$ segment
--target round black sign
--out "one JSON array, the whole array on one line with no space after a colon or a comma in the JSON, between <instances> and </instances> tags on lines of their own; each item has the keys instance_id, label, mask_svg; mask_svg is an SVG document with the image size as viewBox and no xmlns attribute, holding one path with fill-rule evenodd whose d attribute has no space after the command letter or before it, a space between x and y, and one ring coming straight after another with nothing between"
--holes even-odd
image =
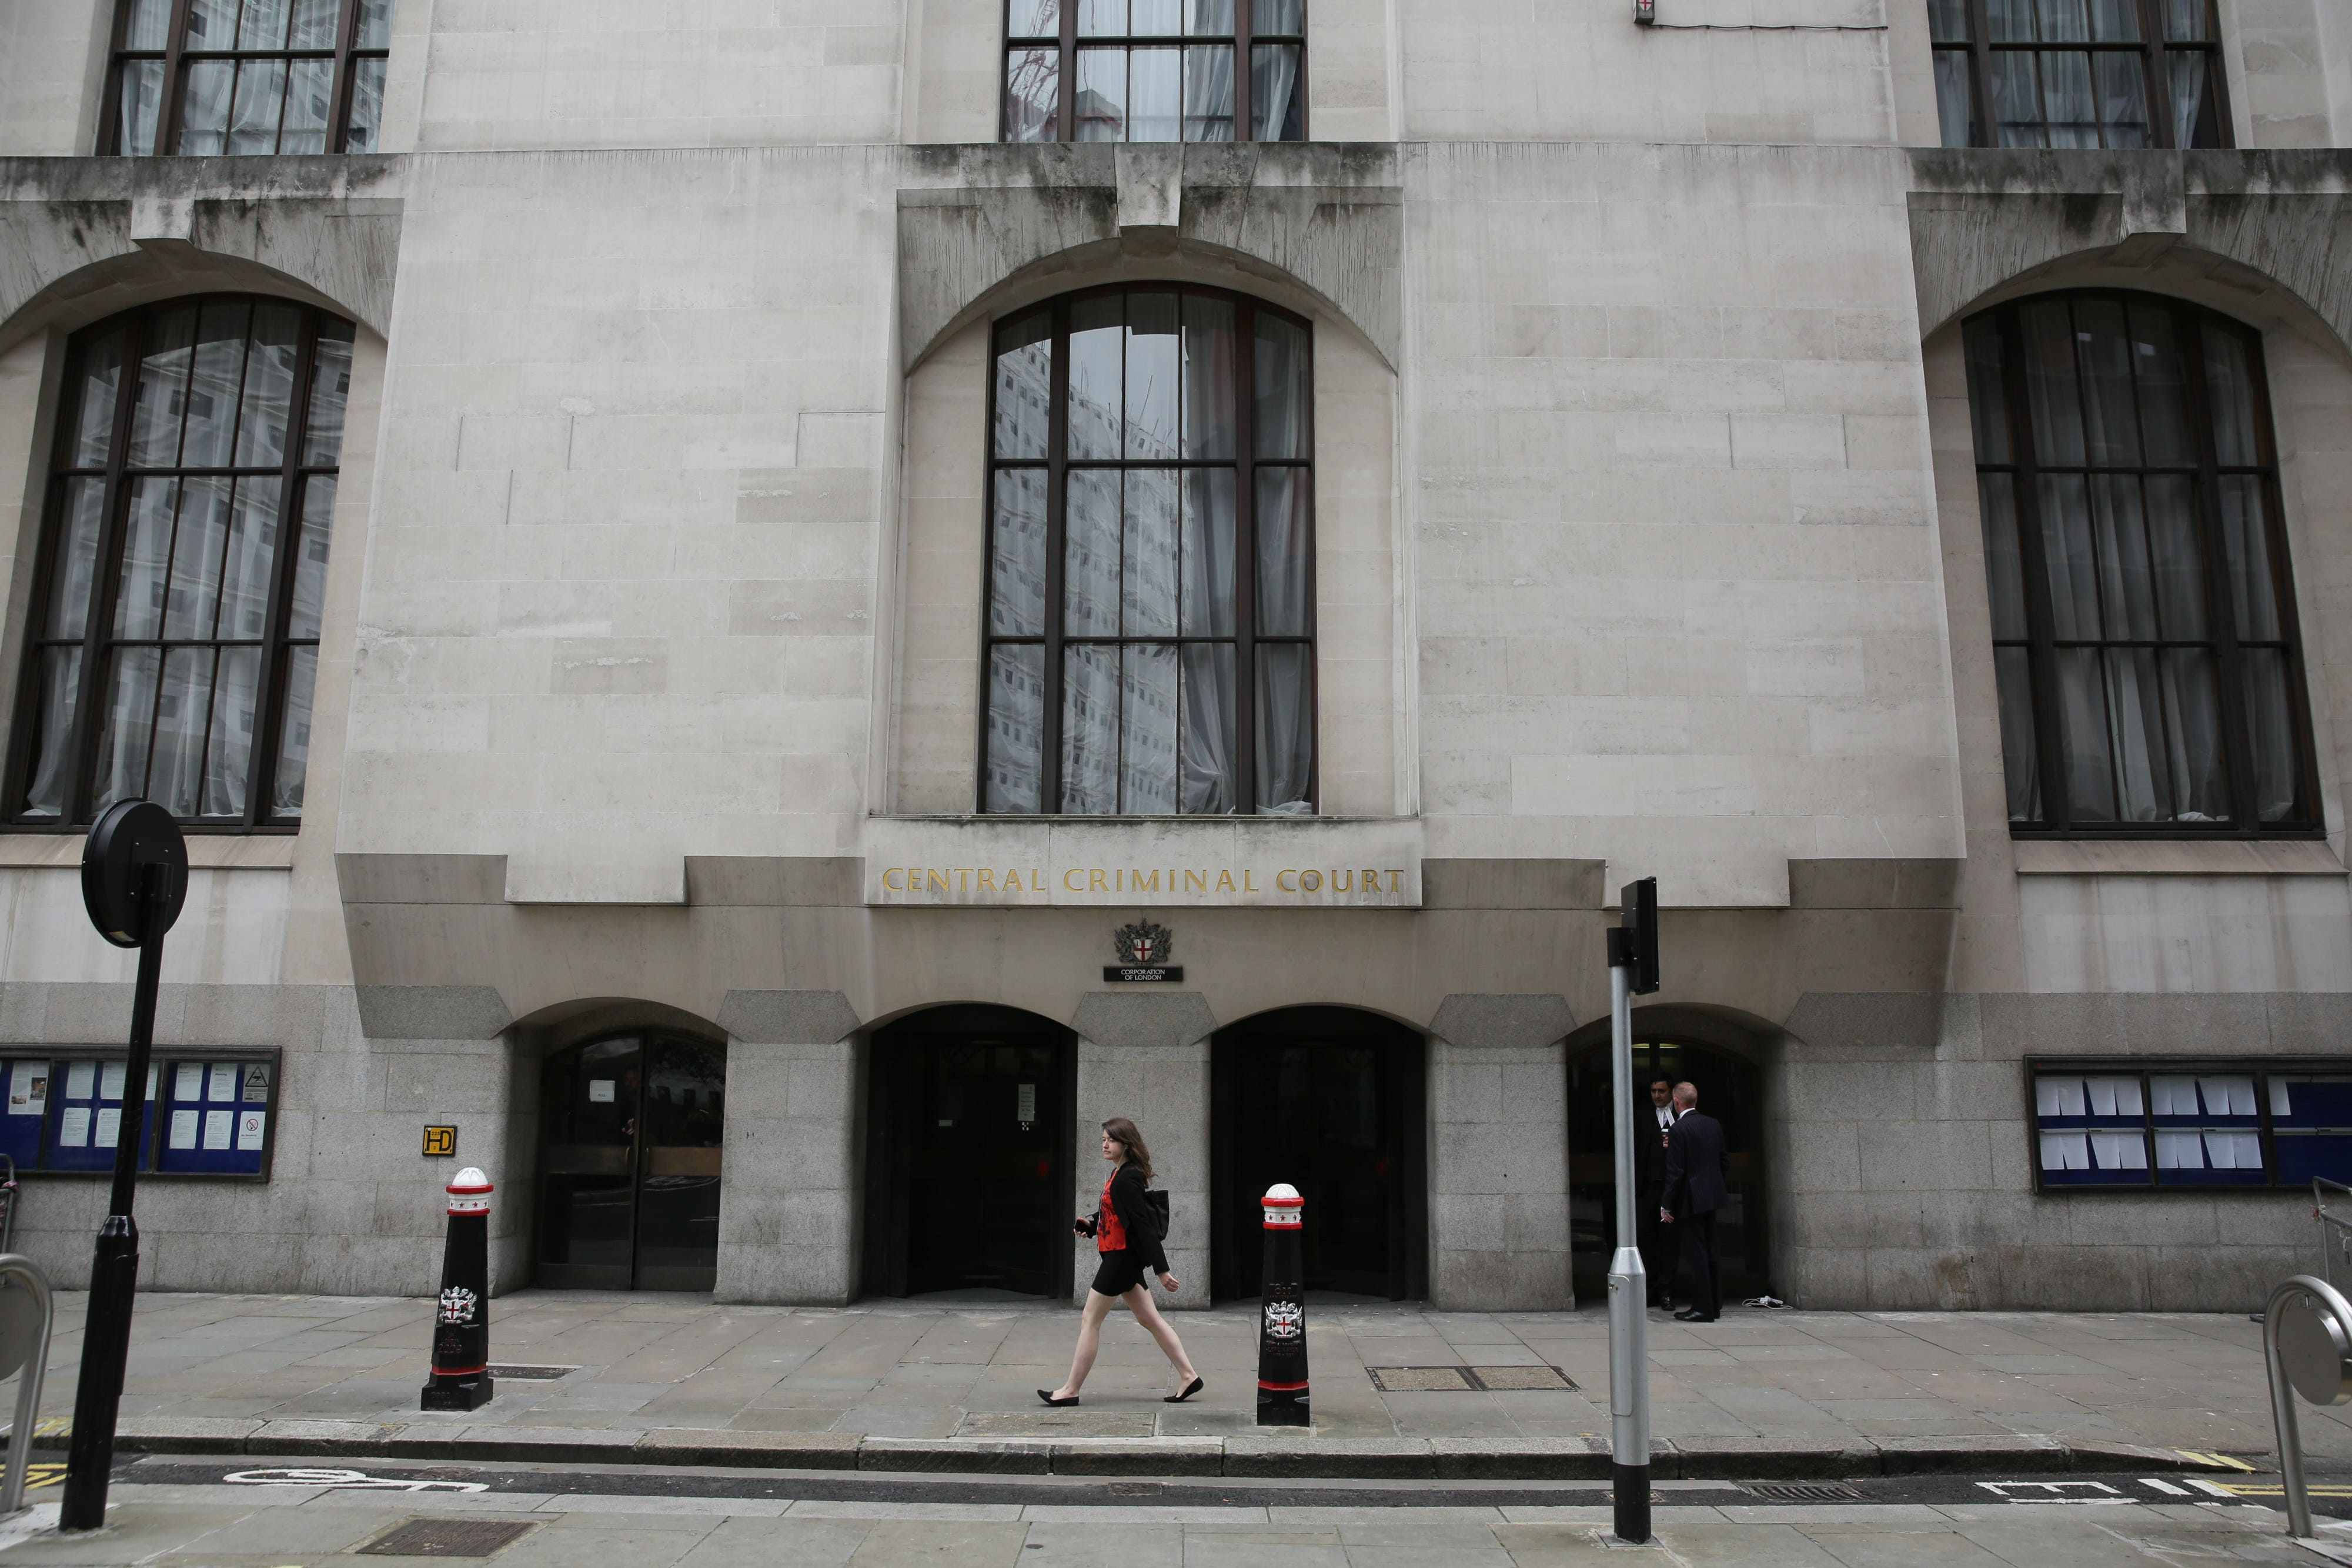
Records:
<instances>
[{"instance_id":1,"label":"round black sign","mask_svg":"<svg viewBox=\"0 0 2352 1568\"><path fill-rule=\"evenodd\" d=\"M141 799L119 802L103 812L87 838L82 865L82 886L87 911L100 934L115 946L139 947L143 913L141 896L148 865L160 863L168 868L163 879L163 901L152 931L159 937L174 924L184 904L187 888L188 860L184 835L170 813L161 806Z\"/></svg>"}]
</instances>

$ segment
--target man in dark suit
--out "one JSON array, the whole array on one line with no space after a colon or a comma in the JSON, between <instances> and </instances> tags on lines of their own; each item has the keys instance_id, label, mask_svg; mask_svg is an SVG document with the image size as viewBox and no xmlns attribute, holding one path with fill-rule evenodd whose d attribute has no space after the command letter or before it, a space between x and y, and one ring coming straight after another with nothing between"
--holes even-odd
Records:
<instances>
[{"instance_id":1,"label":"man in dark suit","mask_svg":"<svg viewBox=\"0 0 2352 1568\"><path fill-rule=\"evenodd\" d=\"M1665 1180L1665 1139L1675 1119L1671 1081L1660 1077L1650 1085L1650 1104L1634 1112L1634 1143L1637 1192L1637 1244L1643 1259L1650 1305L1671 1310L1677 1255L1675 1236L1660 1219Z\"/></svg>"},{"instance_id":2,"label":"man in dark suit","mask_svg":"<svg viewBox=\"0 0 2352 1568\"><path fill-rule=\"evenodd\" d=\"M1727 1204L1727 1155L1720 1124L1696 1109L1696 1091L1691 1082L1676 1084L1672 1096L1678 1115L1667 1135L1664 1191L1660 1208L1661 1221L1679 1227L1692 1278L1692 1305L1675 1315L1681 1322L1710 1322L1719 1318L1722 1303L1716 1230L1717 1212Z\"/></svg>"}]
</instances>

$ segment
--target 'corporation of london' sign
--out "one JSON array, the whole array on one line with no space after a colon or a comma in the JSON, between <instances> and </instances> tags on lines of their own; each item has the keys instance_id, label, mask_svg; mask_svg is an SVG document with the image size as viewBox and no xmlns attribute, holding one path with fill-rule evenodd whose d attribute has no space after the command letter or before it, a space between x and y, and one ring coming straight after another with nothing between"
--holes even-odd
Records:
<instances>
[{"instance_id":1,"label":"'corporation of london' sign","mask_svg":"<svg viewBox=\"0 0 2352 1568\"><path fill-rule=\"evenodd\" d=\"M1117 905L1415 908L1421 902L1421 832L1416 821L1372 819L1154 819L1132 821L998 818L870 818L864 848L866 903L876 905L1014 907Z\"/></svg>"}]
</instances>

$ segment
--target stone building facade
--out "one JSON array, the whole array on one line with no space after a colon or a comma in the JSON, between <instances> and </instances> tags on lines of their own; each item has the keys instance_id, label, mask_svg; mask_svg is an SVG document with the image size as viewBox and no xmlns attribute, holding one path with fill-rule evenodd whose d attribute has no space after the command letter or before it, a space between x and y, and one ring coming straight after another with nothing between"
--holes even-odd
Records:
<instances>
[{"instance_id":1,"label":"stone building facade","mask_svg":"<svg viewBox=\"0 0 2352 1568\"><path fill-rule=\"evenodd\" d=\"M1086 1277L1059 1228L1093 1203L1097 1123L1134 1115L1172 1193L1179 1305L1254 1291L1253 1183L1299 1182L1325 1288L1467 1308L1559 1308L1592 1291L1605 1245L1606 931L1626 880L1659 878L1665 985L1635 1013L1644 1068L1695 1080L1739 1152L1735 1278L1807 1306L2240 1310L2309 1251L2298 1180L2352 1176L2352 896L2343 859L2352 674L2352 18L2326 0L2195 1L1758 0L1259 0L1243 5L1051 0L0 0L0 677L9 737L0 838L0 1056L43 1088L0 1119L27 1168L18 1245L79 1281L104 1193L86 1174L132 967L86 928L75 865L91 812L184 767L194 883L165 961L160 1040L268 1068L257 1170L198 1170L213 1124L158 1118L141 1216L153 1287L415 1293L435 1278L447 1161L418 1153L429 1125L497 1180L495 1277L812 1303L936 1289L1066 1295ZM189 331L246 355L240 404L268 462L142 455L147 408L215 420L172 345ZM252 638L171 626L187 592L226 605L238 548L260 551ZM1148 375L1171 301L1257 329L1183 328L1182 421ZM275 520L206 546L189 497L235 483ZM1077 486L1127 500L1091 548Z\"/></svg>"}]
</instances>

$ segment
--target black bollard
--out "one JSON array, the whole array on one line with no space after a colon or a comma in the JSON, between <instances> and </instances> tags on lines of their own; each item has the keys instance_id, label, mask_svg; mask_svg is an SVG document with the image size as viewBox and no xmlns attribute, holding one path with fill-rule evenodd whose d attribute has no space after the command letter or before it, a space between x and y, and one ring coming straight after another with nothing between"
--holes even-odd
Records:
<instances>
[{"instance_id":1,"label":"black bollard","mask_svg":"<svg viewBox=\"0 0 2352 1568\"><path fill-rule=\"evenodd\" d=\"M187 860L184 838L170 812L146 800L125 800L107 809L86 840L81 872L86 908L98 932L113 946L138 948L125 1082L108 1215L97 1238L58 1527L70 1531L103 1526L120 1400L125 1375L139 1262L138 1234L132 1215L163 939L181 911L187 893Z\"/></svg>"},{"instance_id":2,"label":"black bollard","mask_svg":"<svg viewBox=\"0 0 2352 1568\"><path fill-rule=\"evenodd\" d=\"M1263 1426L1309 1426L1308 1377L1303 1293L1303 1199L1293 1186L1277 1183L1263 1197L1265 1241L1256 1424Z\"/></svg>"},{"instance_id":3,"label":"black bollard","mask_svg":"<svg viewBox=\"0 0 2352 1568\"><path fill-rule=\"evenodd\" d=\"M428 1411L471 1411L492 1399L495 1388L488 1368L488 1219L492 1185L481 1170L470 1166L461 1170L446 1189L449 1195L444 1265L433 1337L431 1377L421 1392L420 1408Z\"/></svg>"}]
</instances>

